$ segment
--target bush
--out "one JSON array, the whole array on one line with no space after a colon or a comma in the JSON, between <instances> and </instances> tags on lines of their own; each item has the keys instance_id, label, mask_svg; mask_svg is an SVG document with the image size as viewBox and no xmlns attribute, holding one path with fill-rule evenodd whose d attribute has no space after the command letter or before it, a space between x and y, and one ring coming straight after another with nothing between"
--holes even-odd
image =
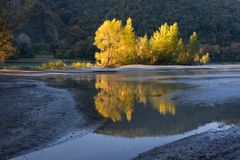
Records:
<instances>
[{"instance_id":1,"label":"bush","mask_svg":"<svg viewBox=\"0 0 240 160\"><path fill-rule=\"evenodd\" d=\"M203 55L200 61L202 64L205 64L209 62L210 58L209 59L209 54L208 53L205 55Z\"/></svg>"},{"instance_id":2,"label":"bush","mask_svg":"<svg viewBox=\"0 0 240 160\"><path fill-rule=\"evenodd\" d=\"M52 61L51 61L47 63L40 66L40 69L64 69L68 68L66 64L61 60L54 60Z\"/></svg>"},{"instance_id":3,"label":"bush","mask_svg":"<svg viewBox=\"0 0 240 160\"><path fill-rule=\"evenodd\" d=\"M93 66L93 64L89 62L82 62L79 61L72 63L71 68L77 69L80 68L89 68Z\"/></svg>"}]
</instances>

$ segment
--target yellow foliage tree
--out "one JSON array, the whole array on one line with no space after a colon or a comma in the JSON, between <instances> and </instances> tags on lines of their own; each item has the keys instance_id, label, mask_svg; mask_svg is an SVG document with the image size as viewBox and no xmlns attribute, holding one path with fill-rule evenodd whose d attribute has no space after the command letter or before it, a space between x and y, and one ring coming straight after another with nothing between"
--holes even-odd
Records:
<instances>
[{"instance_id":1,"label":"yellow foliage tree","mask_svg":"<svg viewBox=\"0 0 240 160\"><path fill-rule=\"evenodd\" d=\"M143 36L145 37L138 37L136 41L136 63L141 64L151 64L151 57L150 46L149 41L147 35Z\"/></svg>"},{"instance_id":2,"label":"yellow foliage tree","mask_svg":"<svg viewBox=\"0 0 240 160\"><path fill-rule=\"evenodd\" d=\"M190 36L189 41L186 45L183 42L182 38L179 37L179 31L177 23L170 25L166 23L164 24L155 32L154 32L149 41L147 35L140 37L136 38L133 26L132 25L132 19L128 18L125 26L123 26L121 21L115 19L111 21L107 20L101 25L97 31L94 44L100 51L95 54L95 56L98 65L104 66L111 67L122 65L133 64L177 64L192 64L205 63L209 60L209 56L203 54L203 49L201 49L197 38L197 33L195 32Z\"/></svg>"},{"instance_id":3,"label":"yellow foliage tree","mask_svg":"<svg viewBox=\"0 0 240 160\"><path fill-rule=\"evenodd\" d=\"M210 58L209 57L209 53L208 53L204 55L203 55L200 61L202 64L205 64L209 62Z\"/></svg>"},{"instance_id":4,"label":"yellow foliage tree","mask_svg":"<svg viewBox=\"0 0 240 160\"><path fill-rule=\"evenodd\" d=\"M121 42L120 56L119 59L121 59L121 65L128 64L134 64L136 62L135 53L135 34L134 29L132 25L132 19L130 18L128 18L126 25L123 30L124 37Z\"/></svg>"},{"instance_id":5,"label":"yellow foliage tree","mask_svg":"<svg viewBox=\"0 0 240 160\"><path fill-rule=\"evenodd\" d=\"M110 67L115 66L127 64L131 64L135 63L135 34L134 30L132 26L132 19L130 18L129 17L125 26L123 26L121 21L114 19L111 21L108 20L103 23L99 28L96 33L94 45L101 51L95 54L95 57L98 65Z\"/></svg>"},{"instance_id":6,"label":"yellow foliage tree","mask_svg":"<svg viewBox=\"0 0 240 160\"><path fill-rule=\"evenodd\" d=\"M166 23L160 27L157 31L153 33L153 35L150 40L151 49L152 55L153 53L153 58L152 62L160 64L173 64L176 57L179 44L181 40L180 38L179 40L179 32L177 23L172 24L174 25L169 25Z\"/></svg>"},{"instance_id":7,"label":"yellow foliage tree","mask_svg":"<svg viewBox=\"0 0 240 160\"><path fill-rule=\"evenodd\" d=\"M124 37L122 23L121 21L114 19L112 21L106 20L99 28L96 33L94 45L101 51L95 54L96 62L97 60L97 65L105 66L109 67L118 65L119 61L118 63L119 52L120 53L121 42Z\"/></svg>"}]
</instances>

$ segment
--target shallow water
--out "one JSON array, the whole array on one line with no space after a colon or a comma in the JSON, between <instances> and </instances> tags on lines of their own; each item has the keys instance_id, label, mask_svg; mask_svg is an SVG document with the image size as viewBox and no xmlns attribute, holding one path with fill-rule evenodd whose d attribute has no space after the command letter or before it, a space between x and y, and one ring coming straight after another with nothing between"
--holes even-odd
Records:
<instances>
[{"instance_id":1,"label":"shallow water","mask_svg":"<svg viewBox=\"0 0 240 160\"><path fill-rule=\"evenodd\" d=\"M51 77L41 79L55 86L70 89L75 95L77 104L76 108L78 112L85 113L90 120L92 119L97 123L106 120L106 122L93 133L86 134L85 136L78 136L68 141L15 159L48 160L56 159L67 160L73 160L77 159L86 160L102 159L107 160L122 160L134 157L143 152L153 148L182 138L212 130L220 130L225 129L234 124L239 124L240 120L240 106L238 102L240 95L240 76L238 72L209 72L205 71L187 72L181 72L147 73L111 74L89 74Z\"/></svg>"}]
</instances>

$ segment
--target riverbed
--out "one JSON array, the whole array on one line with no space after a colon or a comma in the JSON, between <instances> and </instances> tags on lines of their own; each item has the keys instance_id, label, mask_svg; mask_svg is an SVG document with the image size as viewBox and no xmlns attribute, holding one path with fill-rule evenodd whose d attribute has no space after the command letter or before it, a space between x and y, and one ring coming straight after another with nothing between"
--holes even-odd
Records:
<instances>
[{"instance_id":1,"label":"riverbed","mask_svg":"<svg viewBox=\"0 0 240 160\"><path fill-rule=\"evenodd\" d=\"M50 160L54 159L69 160L81 159L86 160L102 159L106 160L131 159L148 150L190 137L209 133L228 132L233 128L238 128L240 120L240 76L238 67L216 67L190 68L186 67L180 68L149 68L145 70L136 66L111 70L103 69L95 69L92 73L85 70L79 72L75 71L41 72L8 71L4 70L1 77L1 109L10 108L2 112L2 119L8 120L5 115L10 115L12 122L1 124L1 134L4 140L0 140L0 145L3 159L12 158L16 160L30 159L37 160ZM21 115L28 118L21 123L13 123L17 119L21 119ZM19 117L14 117L19 110L21 111ZM12 149L10 153L8 147ZM45 123L48 125L40 125Z\"/></svg>"}]
</instances>

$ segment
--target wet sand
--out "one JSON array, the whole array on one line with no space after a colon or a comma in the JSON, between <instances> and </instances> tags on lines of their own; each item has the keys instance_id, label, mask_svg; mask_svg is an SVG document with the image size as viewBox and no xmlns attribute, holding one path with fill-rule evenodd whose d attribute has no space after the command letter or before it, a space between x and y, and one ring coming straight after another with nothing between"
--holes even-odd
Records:
<instances>
[{"instance_id":1,"label":"wet sand","mask_svg":"<svg viewBox=\"0 0 240 160\"><path fill-rule=\"evenodd\" d=\"M75 108L74 96L69 91L62 89L58 89L46 86L44 83L39 81L20 78L8 78L0 77L0 110L1 108L0 117L0 159L7 159L17 155L47 147L50 143L66 134L79 128L79 126L84 126L86 122ZM136 159L141 159L146 160L151 159L156 160L161 159L240 159L240 126L236 126L228 130L216 132L209 132L196 135L159 147L145 153L139 155ZM35 72L29 71L20 71L0 70L1 75L36 76L43 76L57 74L91 72L125 72L149 70L164 70L173 69L174 65L169 67L161 66L157 67L153 66L143 66L143 70L139 65L135 65L112 69L101 68L86 70L72 70ZM175 66L175 69L187 70L198 69L233 71L240 71L240 66L238 65L231 66L210 67L203 66L199 68L191 67L179 67ZM179 94L176 100L179 101L185 97L189 97L191 92ZM193 99L194 102L202 102L201 97L205 98L208 92L203 92L203 96L198 96L198 99ZM214 97L209 97L209 102L214 105L220 102ZM203 87L198 89L202 89L203 91L209 91L209 89ZM231 96L235 94L237 92L233 92ZM227 97L223 95L222 97Z\"/></svg>"},{"instance_id":2,"label":"wet sand","mask_svg":"<svg viewBox=\"0 0 240 160\"><path fill-rule=\"evenodd\" d=\"M75 111L75 103L72 94L66 90L49 87L42 82L33 80L14 78L6 78L1 77L0 80L0 120L0 159L2 160L10 158L17 154L23 154L26 150L27 152L36 150L40 148L47 147L49 143L78 128L85 123L84 119Z\"/></svg>"},{"instance_id":3,"label":"wet sand","mask_svg":"<svg viewBox=\"0 0 240 160\"><path fill-rule=\"evenodd\" d=\"M201 160L239 160L240 158L240 126L236 126L225 131L209 132L204 133L197 135L192 136L166 145L155 148L149 151L139 155L138 157L134 158L134 160L186 160L184 159Z\"/></svg>"}]
</instances>

